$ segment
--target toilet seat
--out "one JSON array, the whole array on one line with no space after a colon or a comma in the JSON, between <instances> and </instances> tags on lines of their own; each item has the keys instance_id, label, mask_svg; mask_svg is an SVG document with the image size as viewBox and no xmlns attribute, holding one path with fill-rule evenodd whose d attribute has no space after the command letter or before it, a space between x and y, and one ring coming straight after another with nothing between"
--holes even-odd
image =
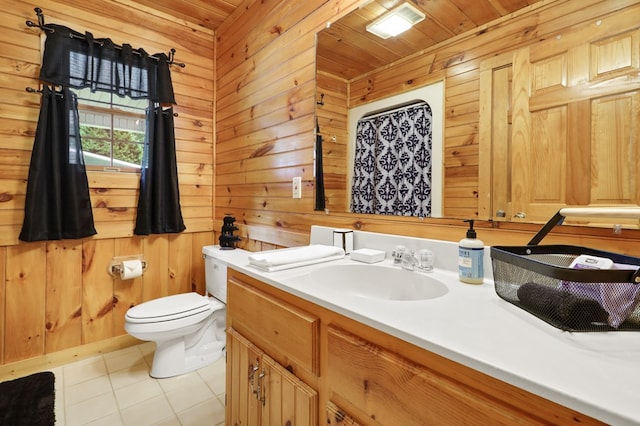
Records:
<instances>
[{"instance_id":1,"label":"toilet seat","mask_svg":"<svg viewBox=\"0 0 640 426\"><path fill-rule=\"evenodd\" d=\"M168 296L148 301L129 309L126 314L126 321L137 324L155 323L173 321L203 314L207 315L214 310L224 307L220 302L216 303L215 299L203 296L195 292L187 293Z\"/></svg>"}]
</instances>

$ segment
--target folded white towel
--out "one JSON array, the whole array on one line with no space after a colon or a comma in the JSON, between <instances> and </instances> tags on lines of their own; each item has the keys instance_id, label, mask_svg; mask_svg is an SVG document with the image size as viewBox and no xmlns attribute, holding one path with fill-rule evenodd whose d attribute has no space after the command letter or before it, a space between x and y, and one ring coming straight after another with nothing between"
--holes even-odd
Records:
<instances>
[{"instance_id":1,"label":"folded white towel","mask_svg":"<svg viewBox=\"0 0 640 426\"><path fill-rule=\"evenodd\" d=\"M307 246L296 247L258 252L249 255L249 264L266 271L274 271L292 268L322 262L340 259L344 257L345 253L343 249L338 247L315 244Z\"/></svg>"}]
</instances>

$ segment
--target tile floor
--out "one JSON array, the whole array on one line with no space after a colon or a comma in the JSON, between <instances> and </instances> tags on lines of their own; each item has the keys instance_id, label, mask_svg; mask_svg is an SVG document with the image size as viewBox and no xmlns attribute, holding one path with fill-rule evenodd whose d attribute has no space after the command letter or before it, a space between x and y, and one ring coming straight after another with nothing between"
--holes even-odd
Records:
<instances>
[{"instance_id":1,"label":"tile floor","mask_svg":"<svg viewBox=\"0 0 640 426\"><path fill-rule=\"evenodd\" d=\"M164 379L153 379L148 374L153 357L154 343L149 342L117 351L96 356L52 369L55 375L56 399L56 425L72 426L81 425L176 425L193 426L208 425L215 426L224 424L225 361L223 357L211 365L185 375Z\"/></svg>"}]
</instances>

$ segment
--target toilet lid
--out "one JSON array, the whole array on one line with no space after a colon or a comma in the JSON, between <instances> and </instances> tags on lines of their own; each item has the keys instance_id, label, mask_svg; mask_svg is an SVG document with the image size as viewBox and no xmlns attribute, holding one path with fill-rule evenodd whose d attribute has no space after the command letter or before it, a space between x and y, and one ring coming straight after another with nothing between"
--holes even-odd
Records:
<instances>
[{"instance_id":1,"label":"toilet lid","mask_svg":"<svg viewBox=\"0 0 640 426\"><path fill-rule=\"evenodd\" d=\"M133 307L128 310L126 316L130 322L140 323L169 321L194 315L207 311L211 308L211 303L210 299L192 291L191 293L178 294L148 301Z\"/></svg>"}]
</instances>

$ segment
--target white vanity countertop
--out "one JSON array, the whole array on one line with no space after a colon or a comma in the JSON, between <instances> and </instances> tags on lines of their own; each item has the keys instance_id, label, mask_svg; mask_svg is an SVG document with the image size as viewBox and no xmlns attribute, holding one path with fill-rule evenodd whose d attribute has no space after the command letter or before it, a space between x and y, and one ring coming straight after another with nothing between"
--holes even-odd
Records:
<instances>
[{"instance_id":1,"label":"white vanity countertop","mask_svg":"<svg viewBox=\"0 0 640 426\"><path fill-rule=\"evenodd\" d=\"M249 265L248 252L239 250L225 252L222 258L230 267L276 287L428 350L543 397L613 425L640 425L640 332L568 333L555 328L499 298L490 279L480 286L461 283L455 273L445 269L437 269L431 274L446 284L449 290L448 294L437 299L414 301L392 301L367 298L341 297L328 293L319 287L309 287L300 277L313 269L324 267L327 263L275 272L263 272ZM347 258L330 263L358 263ZM388 258L385 263L392 264Z\"/></svg>"}]
</instances>

